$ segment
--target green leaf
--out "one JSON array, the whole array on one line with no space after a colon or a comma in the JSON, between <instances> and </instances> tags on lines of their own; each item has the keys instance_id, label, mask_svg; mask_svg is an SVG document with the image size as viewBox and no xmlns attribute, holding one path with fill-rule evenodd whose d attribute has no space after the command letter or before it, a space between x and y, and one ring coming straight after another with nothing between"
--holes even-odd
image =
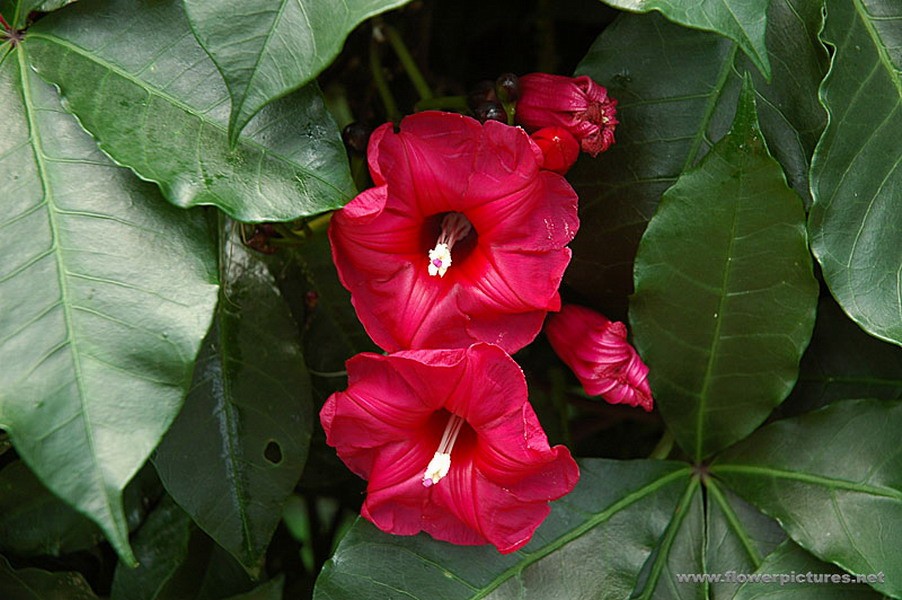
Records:
<instances>
[{"instance_id":1,"label":"green leaf","mask_svg":"<svg viewBox=\"0 0 902 600\"><path fill-rule=\"evenodd\" d=\"M324 2L316 0L184 0L184 7L199 43L209 54L223 75L231 97L231 115L229 121L230 140L234 143L247 123L264 105L313 80L339 53L348 34L362 21L378 13L401 6L411 0L344 0L340 2Z\"/></svg>"},{"instance_id":2,"label":"green leaf","mask_svg":"<svg viewBox=\"0 0 902 600\"><path fill-rule=\"evenodd\" d=\"M743 73L752 67L732 43L719 36L673 25L656 14L622 16L599 37L576 71L604 84L618 101L617 143L608 152L594 160L584 156L567 176L580 195L581 231L572 244L573 258L565 277L565 282L612 318L625 320L627 296L633 291L633 262L638 242L663 192L728 130L732 120ZM807 0L772 0L768 15L767 39L775 74L770 85L754 74L761 125L770 150L782 165L793 188L808 201L808 162L824 125L826 116L817 101L816 92L827 67L827 54L817 37L822 21L820 3Z\"/></svg>"},{"instance_id":3,"label":"green leaf","mask_svg":"<svg viewBox=\"0 0 902 600\"><path fill-rule=\"evenodd\" d=\"M601 0L606 4L626 11L641 12L658 11L670 20L689 27L717 33L735 41L751 59L759 70L769 79L771 74L765 39L767 24L766 14L770 0L703 0L699 2L686 2L678 0Z\"/></svg>"},{"instance_id":4,"label":"green leaf","mask_svg":"<svg viewBox=\"0 0 902 600\"><path fill-rule=\"evenodd\" d=\"M166 495L150 515L132 541L139 564L135 569L120 562L116 568L112 585L111 598L115 600L153 600L170 597L167 593L166 588L188 557L190 536L192 523L190 517Z\"/></svg>"},{"instance_id":5,"label":"green leaf","mask_svg":"<svg viewBox=\"0 0 902 600\"><path fill-rule=\"evenodd\" d=\"M778 521L794 541L819 558L836 564L854 574L885 573L885 582L871 585L878 590L897 597L902 591L902 555L898 551L898 540L902 539L902 450L898 435L902 425L902 403L894 401L857 400L836 403L803 416L777 422L763 428L716 459L710 471L747 500Z\"/></svg>"},{"instance_id":6,"label":"green leaf","mask_svg":"<svg viewBox=\"0 0 902 600\"><path fill-rule=\"evenodd\" d=\"M200 213L180 211L163 202L155 188L112 164L72 117L63 112L54 89L40 80L26 64L26 44L21 44L0 65L0 117L5 133L0 139L0 296L3 300L0 323L0 424L7 431L19 454L49 489L98 523L125 562L133 562L122 504L122 490L148 457L180 409L200 343L208 327L216 298L215 257L208 229Z\"/></svg>"},{"instance_id":7,"label":"green leaf","mask_svg":"<svg viewBox=\"0 0 902 600\"><path fill-rule=\"evenodd\" d=\"M310 385L297 340L297 329L267 267L242 245L235 232L230 237L227 224L223 226L220 255L222 290L216 318L199 357L194 382L183 409L153 457L154 463L168 492L212 538L240 561L252 574L258 572L271 537L279 521L283 504L300 478L308 452L312 426Z\"/></svg>"},{"instance_id":8,"label":"green leaf","mask_svg":"<svg viewBox=\"0 0 902 600\"><path fill-rule=\"evenodd\" d=\"M881 399L902 399L902 352L894 345L880 341L866 333L847 317L833 300L829 296L821 298L812 340L801 361L799 379L791 395L777 410L783 416L792 416L810 411L835 401L856 397L865 397Z\"/></svg>"},{"instance_id":9,"label":"green leaf","mask_svg":"<svg viewBox=\"0 0 902 600\"><path fill-rule=\"evenodd\" d=\"M638 573L671 520L676 505L690 487L689 470L685 465L655 461L615 461L594 459L581 461L581 481L571 494L552 504L552 513L523 550L503 556L491 547L467 547L438 542L424 534L412 537L393 536L381 532L361 518L351 529L317 579L314 600L368 599L377 590L383 596L452 600L468 598L575 598L618 599L627 598L636 586Z\"/></svg>"},{"instance_id":10,"label":"green leaf","mask_svg":"<svg viewBox=\"0 0 902 600\"><path fill-rule=\"evenodd\" d=\"M30 49L32 65L46 78L60 87L68 108L116 161L128 166L145 179L159 183L166 197L177 206L215 205L242 221L281 221L340 207L355 194L339 132L313 84L263 110L249 125L234 150L229 147L227 131L228 93L213 63L196 42L178 0L115 0L103 2L85 0L45 18L29 30L24 45Z\"/></svg>"},{"instance_id":11,"label":"green leaf","mask_svg":"<svg viewBox=\"0 0 902 600\"><path fill-rule=\"evenodd\" d=\"M704 545L705 561L704 568L694 572L715 574L731 571L742 573L752 573L761 566L763 557L769 554L787 537L776 522L762 514L756 509L728 490L722 490L715 480L709 478L706 482L707 495L705 541ZM709 594L715 598L732 598L738 586L739 582L718 581L709 583Z\"/></svg>"},{"instance_id":12,"label":"green leaf","mask_svg":"<svg viewBox=\"0 0 902 600\"><path fill-rule=\"evenodd\" d=\"M0 551L22 557L42 555L57 555L89 548L100 542L104 537L95 524L49 492L21 461L17 461L0 471Z\"/></svg>"},{"instance_id":13,"label":"green leaf","mask_svg":"<svg viewBox=\"0 0 902 600\"><path fill-rule=\"evenodd\" d=\"M636 346L650 368L649 377L659 408L678 442L697 461L751 433L788 394L796 381L799 361L812 333L818 290L806 242L803 207L798 195L788 188L779 165L769 156L758 127L753 92L749 82L740 100L733 128L710 152L697 168L686 173L667 191L640 244L635 267L636 292L630 308Z\"/></svg>"},{"instance_id":14,"label":"green leaf","mask_svg":"<svg viewBox=\"0 0 902 600\"><path fill-rule=\"evenodd\" d=\"M902 155L899 151L899 135L902 125L902 17L894 0L829 0L827 4L827 21L822 38L835 48L833 65L821 89L820 98L829 113L829 125L817 148L811 168L811 186L815 200L809 220L812 250L820 263L828 286L843 308L861 327L878 338L902 345L902 193Z\"/></svg>"},{"instance_id":15,"label":"green leaf","mask_svg":"<svg viewBox=\"0 0 902 600\"><path fill-rule=\"evenodd\" d=\"M19 570L14 570L6 559L0 555L0 598L7 600L98 600L96 596L80 573L74 572L59 572L55 573L35 568L27 568Z\"/></svg>"},{"instance_id":16,"label":"green leaf","mask_svg":"<svg viewBox=\"0 0 902 600\"><path fill-rule=\"evenodd\" d=\"M774 578L772 583L750 581L742 585L732 600L762 600L774 598L777 589L779 600L878 600L884 597L865 585L844 583L842 578L850 576L831 564L820 561L789 540L765 558L755 575L768 575ZM791 577L796 575L806 578L804 582L787 581L785 577ZM821 580L821 575L827 575L823 583L815 583L806 581L810 573L813 582ZM835 582L828 579L837 575Z\"/></svg>"}]
</instances>

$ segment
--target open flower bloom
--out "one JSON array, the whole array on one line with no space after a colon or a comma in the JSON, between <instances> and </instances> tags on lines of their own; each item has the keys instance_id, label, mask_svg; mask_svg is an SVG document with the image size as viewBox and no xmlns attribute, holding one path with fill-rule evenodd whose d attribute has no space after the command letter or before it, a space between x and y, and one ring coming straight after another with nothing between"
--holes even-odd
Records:
<instances>
[{"instance_id":1,"label":"open flower bloom","mask_svg":"<svg viewBox=\"0 0 902 600\"><path fill-rule=\"evenodd\" d=\"M526 381L518 365L500 347L479 343L465 349L405 351L390 355L360 354L348 361L349 389L331 395L319 415L328 441L351 470L368 481L367 495L360 513L383 531L408 536L424 531L437 539L463 545L493 544L502 554L512 552L524 546L550 511L549 502L571 492L579 477L578 467L564 446L551 447L527 399Z\"/></svg>"},{"instance_id":2,"label":"open flower bloom","mask_svg":"<svg viewBox=\"0 0 902 600\"><path fill-rule=\"evenodd\" d=\"M541 73L532 73L519 78L520 96L516 106L516 121L530 131L551 126L558 126L567 129L579 142L582 149L593 157L609 148L614 142L614 131L618 122L616 118L616 101L608 96L607 90L587 76L570 77Z\"/></svg>"},{"instance_id":3,"label":"open flower bloom","mask_svg":"<svg viewBox=\"0 0 902 600\"><path fill-rule=\"evenodd\" d=\"M387 352L415 348L462 348L478 341L494 343L512 353L529 343L540 331L546 312L561 307L557 289L570 258L569 244L578 229L577 196L563 176L540 168L543 154L522 129L491 121L484 124L463 115L430 111L404 118L397 133L388 123L373 132L368 149L369 168L376 187L366 190L333 216L329 232L334 261L343 285L350 290L357 314L372 339Z\"/></svg>"},{"instance_id":4,"label":"open flower bloom","mask_svg":"<svg viewBox=\"0 0 902 600\"><path fill-rule=\"evenodd\" d=\"M587 394L594 396L601 395L608 403L640 406L650 412L653 407L653 397L647 381L648 368L642 361L635 349L628 343L626 326L619 322L612 322L602 315L587 308L566 304L560 312L551 316L546 324L545 333L556 353L573 371L582 384Z\"/></svg>"}]
</instances>

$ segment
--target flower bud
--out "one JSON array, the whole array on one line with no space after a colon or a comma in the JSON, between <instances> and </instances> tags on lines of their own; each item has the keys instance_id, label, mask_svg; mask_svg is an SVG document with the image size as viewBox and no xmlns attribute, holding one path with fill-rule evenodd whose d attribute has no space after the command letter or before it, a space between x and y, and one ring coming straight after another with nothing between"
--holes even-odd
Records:
<instances>
[{"instance_id":1,"label":"flower bud","mask_svg":"<svg viewBox=\"0 0 902 600\"><path fill-rule=\"evenodd\" d=\"M507 114L502 105L497 102L492 102L488 101L478 105L474 111L475 118L483 123L492 120L507 123Z\"/></svg>"},{"instance_id":2,"label":"flower bud","mask_svg":"<svg viewBox=\"0 0 902 600\"><path fill-rule=\"evenodd\" d=\"M495 89L498 99L505 103L514 102L519 98L520 90L518 77L512 73L505 73L498 77L495 83Z\"/></svg>"},{"instance_id":3,"label":"flower bud","mask_svg":"<svg viewBox=\"0 0 902 600\"><path fill-rule=\"evenodd\" d=\"M546 335L556 353L573 371L582 384L587 394L594 396L601 395L608 403L640 406L647 411L652 411L653 399L647 380L648 368L642 361L635 349L628 343L626 326L619 322L612 322L602 315L589 309L574 305L565 305L560 312L550 317L545 328Z\"/></svg>"},{"instance_id":4,"label":"flower bud","mask_svg":"<svg viewBox=\"0 0 902 600\"><path fill-rule=\"evenodd\" d=\"M580 150L579 142L563 127L546 127L534 132L530 137L540 148L544 157L542 168L564 175L577 160Z\"/></svg>"},{"instance_id":5,"label":"flower bud","mask_svg":"<svg viewBox=\"0 0 902 600\"><path fill-rule=\"evenodd\" d=\"M352 122L346 126L342 131L342 139L347 148L360 155L365 155L369 139L372 129L364 124L359 122Z\"/></svg>"},{"instance_id":6,"label":"flower bud","mask_svg":"<svg viewBox=\"0 0 902 600\"><path fill-rule=\"evenodd\" d=\"M594 156L608 149L614 141L614 130L618 122L616 118L616 100L609 98L606 89L586 76L573 78L542 73L534 73L519 77L520 97L517 103L516 119L518 123L531 132L547 126L558 126L567 129L579 142L582 150Z\"/></svg>"}]
</instances>

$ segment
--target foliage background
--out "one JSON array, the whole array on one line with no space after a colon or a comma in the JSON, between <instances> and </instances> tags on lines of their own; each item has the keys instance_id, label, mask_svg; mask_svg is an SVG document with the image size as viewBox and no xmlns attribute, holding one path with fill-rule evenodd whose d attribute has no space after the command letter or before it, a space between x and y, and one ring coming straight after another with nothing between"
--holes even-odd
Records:
<instances>
[{"instance_id":1,"label":"foliage background","mask_svg":"<svg viewBox=\"0 0 902 600\"><path fill-rule=\"evenodd\" d=\"M0 0L0 266L0 597L5 598L645 598L902 597L902 407L902 181L898 140L902 130L902 16L893 0L623 0L511 1L295 0ZM366 181L362 158L342 147L339 129L354 119L377 125L391 112L376 84L384 78L401 112L412 112L421 92L407 79L393 33L403 40L437 96L460 94L503 71L589 74L619 99L617 145L595 160L583 157L568 177L580 195L581 228L562 295L630 323L634 342L648 364L659 410L649 415L587 398L542 338L515 356L529 379L531 398L553 442L566 442L581 459L582 483L560 502L527 548L511 555L383 534L355 517L363 487L325 445L315 411L329 393L343 387L343 360L372 349L333 273L322 215L345 204ZM676 584L674 573L732 571L885 574L871 585ZM259 231L258 223L271 223L280 252L265 256L241 243Z\"/></svg>"}]
</instances>

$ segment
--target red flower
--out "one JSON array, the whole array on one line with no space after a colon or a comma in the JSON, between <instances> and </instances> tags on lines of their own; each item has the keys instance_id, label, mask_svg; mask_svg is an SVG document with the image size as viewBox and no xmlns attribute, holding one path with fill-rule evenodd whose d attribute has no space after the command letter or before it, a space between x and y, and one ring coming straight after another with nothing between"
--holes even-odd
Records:
<instances>
[{"instance_id":1,"label":"red flower","mask_svg":"<svg viewBox=\"0 0 902 600\"><path fill-rule=\"evenodd\" d=\"M589 395L601 395L608 403L643 407L647 411L652 411L653 399L647 380L648 369L635 350L627 341L627 331L624 323L612 322L602 315L589 309L573 305L566 305L560 312L550 317L545 329L546 335L558 356L572 369Z\"/></svg>"},{"instance_id":2,"label":"red flower","mask_svg":"<svg viewBox=\"0 0 902 600\"><path fill-rule=\"evenodd\" d=\"M574 78L542 73L534 73L519 77L520 97L516 106L516 120L530 131L549 126L559 126L568 130L580 143L582 150L594 156L608 149L614 142L614 130L618 122L616 118L616 100L608 97L607 90L585 75Z\"/></svg>"},{"instance_id":3,"label":"red flower","mask_svg":"<svg viewBox=\"0 0 902 600\"><path fill-rule=\"evenodd\" d=\"M561 127L545 127L534 132L530 137L540 148L544 157L542 168L564 175L571 168L578 158L580 146L576 139L565 129Z\"/></svg>"},{"instance_id":4,"label":"red flower","mask_svg":"<svg viewBox=\"0 0 902 600\"><path fill-rule=\"evenodd\" d=\"M493 342L512 353L529 343L540 331L546 312L561 307L557 289L570 258L569 244L578 229L576 194L562 176L539 168L542 153L522 129L490 121L483 125L471 118L451 113L423 112L403 119L398 133L387 123L372 133L368 153L370 170L376 186L362 193L334 215L330 229L333 257L342 283L350 290L357 314L372 339L387 352L413 348L459 348L478 341Z\"/></svg>"},{"instance_id":5,"label":"red flower","mask_svg":"<svg viewBox=\"0 0 902 600\"><path fill-rule=\"evenodd\" d=\"M564 446L551 447L527 399L526 381L518 365L498 346L478 343L466 349L405 351L390 355L360 354L348 361L349 389L331 395L319 415L329 443L351 470L368 481L367 495L360 513L383 531L400 535L413 535L423 530L437 539L464 545L492 544L503 554L522 548L550 511L548 502L571 492L579 477L578 467Z\"/></svg>"}]
</instances>

